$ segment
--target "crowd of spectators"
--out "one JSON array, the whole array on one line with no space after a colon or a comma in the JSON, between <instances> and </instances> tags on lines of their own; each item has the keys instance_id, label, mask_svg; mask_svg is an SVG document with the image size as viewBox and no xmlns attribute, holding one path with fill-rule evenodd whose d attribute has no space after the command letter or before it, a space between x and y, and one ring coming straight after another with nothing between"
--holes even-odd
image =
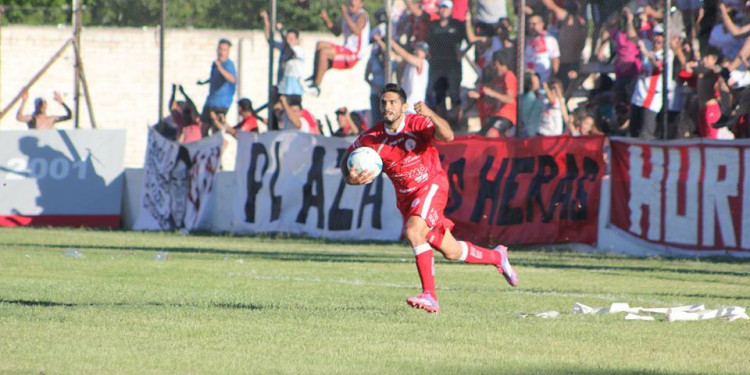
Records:
<instances>
[{"instance_id":1,"label":"crowd of spectators","mask_svg":"<svg viewBox=\"0 0 750 375\"><path fill-rule=\"evenodd\" d=\"M701 137L710 138L747 138L750 107L750 74L748 70L750 51L750 1L728 0L674 0L672 9L664 9L664 0L605 1L583 0L527 0L525 9L510 0L405 0L388 14L382 9L373 15L374 26L361 0L349 0L341 7L339 16L334 22L325 9L320 12L320 19L331 32L342 37L343 44L319 41L313 55L313 75L306 79L301 76L306 62L298 30L270 24L268 14L260 12L269 46L279 50L276 94L267 106L274 116L263 120L247 98L237 102L241 122L235 126L226 126L225 117L233 96L236 73L228 54L231 43L221 40L211 70L209 94L201 116L196 113L192 101L171 102L172 116L182 123L174 127L178 139L195 139L191 126L200 128L203 136L213 130L224 129L231 134L262 129L291 129L320 134L323 124L301 105L306 95L321 96L321 83L328 69L349 69L359 64L366 64L364 81L370 85L370 111L351 111L345 107L336 111L337 132L326 117L330 135L353 135L380 120L379 95L387 80L388 69L406 91L410 109L416 102L425 102L459 131L479 133L488 137L514 137L572 135L610 135L638 137L644 139ZM518 67L518 16L522 11L526 16L523 66ZM389 18L393 26L390 70L385 66L386 35L385 26ZM473 87L462 87L465 66L471 66L478 77ZM280 40L270 40L271 27L277 29ZM479 118L480 127L468 127L472 118ZM666 40L665 20L668 16L670 40ZM518 80L523 80L524 93L518 94ZM667 82L667 93L663 92L663 77ZM667 129L661 128L666 115Z\"/></svg>"}]
</instances>

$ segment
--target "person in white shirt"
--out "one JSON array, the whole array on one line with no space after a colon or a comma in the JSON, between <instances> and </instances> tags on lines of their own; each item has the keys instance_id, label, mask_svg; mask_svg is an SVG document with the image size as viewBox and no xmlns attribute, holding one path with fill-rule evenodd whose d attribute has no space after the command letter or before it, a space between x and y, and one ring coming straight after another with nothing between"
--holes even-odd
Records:
<instances>
[{"instance_id":1,"label":"person in white shirt","mask_svg":"<svg viewBox=\"0 0 750 375\"><path fill-rule=\"evenodd\" d=\"M324 75L330 68L339 69L349 69L355 66L358 61L366 57L369 43L370 27L369 16L364 7L363 0L348 0L348 5L341 5L341 20L338 26L330 19L325 9L320 12L320 16L327 28L337 35L343 34L344 40L343 45L338 45L325 41L319 41L316 46L313 74L308 80L312 81L310 88L316 96L320 96L320 87Z\"/></svg>"},{"instance_id":2,"label":"person in white shirt","mask_svg":"<svg viewBox=\"0 0 750 375\"><path fill-rule=\"evenodd\" d=\"M560 80L556 78L552 78L549 83L545 82L541 85L544 87L542 98L542 113L540 125L538 131L539 135L548 136L558 136L563 134L564 128L564 112L565 100L563 94L562 84Z\"/></svg>"},{"instance_id":3,"label":"person in white shirt","mask_svg":"<svg viewBox=\"0 0 750 375\"><path fill-rule=\"evenodd\" d=\"M401 77L401 86L404 90L407 96L407 113L414 113L414 104L425 101L428 82L430 65L427 59L429 52L429 46L424 42L420 41L413 43L413 52L411 53L394 41L391 45L395 55L395 59L403 64L403 73ZM379 35L374 35L373 38L381 48L385 48L385 44Z\"/></svg>"},{"instance_id":4,"label":"person in white shirt","mask_svg":"<svg viewBox=\"0 0 750 375\"><path fill-rule=\"evenodd\" d=\"M526 41L525 52L525 61L528 69L532 70L540 76L541 82L546 82L551 75L556 75L559 69L560 63L560 54L559 45L557 39L546 33L544 19L539 15L532 15L528 22L528 29L529 37Z\"/></svg>"},{"instance_id":5,"label":"person in white shirt","mask_svg":"<svg viewBox=\"0 0 750 375\"><path fill-rule=\"evenodd\" d=\"M673 53L670 49L668 56L664 58L664 28L659 24L655 26L649 41L645 41L637 37L630 21L629 32L630 39L636 39L642 56L642 66L631 101L631 110L629 131L630 136L648 140L656 138L656 118L663 105L663 89L662 76L666 69L666 77L671 77L672 65L674 58Z\"/></svg>"}]
</instances>

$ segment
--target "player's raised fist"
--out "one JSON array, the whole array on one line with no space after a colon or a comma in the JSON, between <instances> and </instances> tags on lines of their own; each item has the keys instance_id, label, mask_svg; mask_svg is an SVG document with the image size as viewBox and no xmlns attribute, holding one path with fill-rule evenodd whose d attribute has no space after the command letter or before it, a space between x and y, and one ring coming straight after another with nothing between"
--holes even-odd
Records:
<instances>
[{"instance_id":1,"label":"player's raised fist","mask_svg":"<svg viewBox=\"0 0 750 375\"><path fill-rule=\"evenodd\" d=\"M429 117L434 114L434 113L431 108L428 107L425 103L421 102L418 102L414 104L414 109L417 114L422 116Z\"/></svg>"}]
</instances>

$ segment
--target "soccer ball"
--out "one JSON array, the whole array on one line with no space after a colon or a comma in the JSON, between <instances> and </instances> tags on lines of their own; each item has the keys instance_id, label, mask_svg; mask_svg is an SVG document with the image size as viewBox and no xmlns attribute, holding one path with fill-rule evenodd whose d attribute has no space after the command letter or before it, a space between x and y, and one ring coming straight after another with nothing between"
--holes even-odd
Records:
<instances>
[{"instance_id":1,"label":"soccer ball","mask_svg":"<svg viewBox=\"0 0 750 375\"><path fill-rule=\"evenodd\" d=\"M354 169L357 173L361 173L366 170L374 172L374 176L377 176L381 173L383 164L382 160L376 151L369 147L359 147L350 153L347 161L347 165L350 170Z\"/></svg>"}]
</instances>

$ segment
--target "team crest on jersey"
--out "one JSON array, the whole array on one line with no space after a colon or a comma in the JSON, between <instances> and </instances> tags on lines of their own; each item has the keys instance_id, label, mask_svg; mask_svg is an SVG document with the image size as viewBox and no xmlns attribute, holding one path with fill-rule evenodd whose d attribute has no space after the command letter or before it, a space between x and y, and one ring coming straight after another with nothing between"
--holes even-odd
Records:
<instances>
[{"instance_id":1,"label":"team crest on jersey","mask_svg":"<svg viewBox=\"0 0 750 375\"><path fill-rule=\"evenodd\" d=\"M411 207L415 207L419 205L421 201L420 200L419 198L418 198L413 201L412 200Z\"/></svg>"},{"instance_id":2,"label":"team crest on jersey","mask_svg":"<svg viewBox=\"0 0 750 375\"><path fill-rule=\"evenodd\" d=\"M407 151L413 151L416 146L416 141L412 139L407 139L405 142L405 147Z\"/></svg>"}]
</instances>

